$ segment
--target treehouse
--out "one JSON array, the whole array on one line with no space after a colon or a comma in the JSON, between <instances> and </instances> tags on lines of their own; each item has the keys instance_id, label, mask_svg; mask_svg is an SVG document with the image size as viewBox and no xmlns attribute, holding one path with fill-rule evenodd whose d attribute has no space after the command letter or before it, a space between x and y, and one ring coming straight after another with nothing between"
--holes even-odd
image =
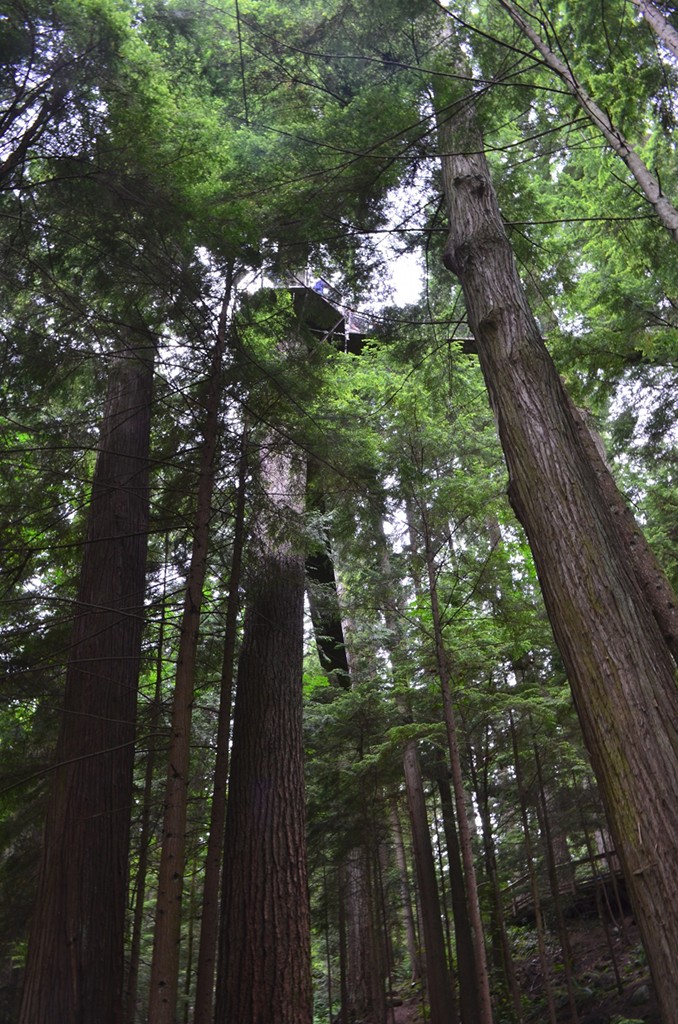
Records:
<instances>
[{"instance_id":1,"label":"treehouse","mask_svg":"<svg viewBox=\"0 0 678 1024\"><path fill-rule=\"evenodd\" d=\"M323 339L348 352L359 354L368 331L369 318L348 307L339 292L329 282L306 269L274 280L273 284L276 289L286 289L292 294L296 313L303 322Z\"/></svg>"}]
</instances>

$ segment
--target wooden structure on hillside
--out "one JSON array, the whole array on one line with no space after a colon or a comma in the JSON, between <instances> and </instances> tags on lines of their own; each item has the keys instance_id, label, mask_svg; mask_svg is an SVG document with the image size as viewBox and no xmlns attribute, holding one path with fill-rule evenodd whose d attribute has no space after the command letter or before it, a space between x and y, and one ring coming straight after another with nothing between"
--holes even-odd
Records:
<instances>
[{"instance_id":1,"label":"wooden structure on hillside","mask_svg":"<svg viewBox=\"0 0 678 1024\"><path fill-rule=\"evenodd\" d=\"M604 912L612 920L631 912L624 877L614 852L606 852L560 865L556 869L567 868L566 877L560 884L558 892L565 917L592 917ZM503 889L510 908L509 913L514 924L527 924L535 921L535 906L527 872ZM543 911L548 915L553 906L553 895L549 886L539 884L539 898Z\"/></svg>"}]
</instances>

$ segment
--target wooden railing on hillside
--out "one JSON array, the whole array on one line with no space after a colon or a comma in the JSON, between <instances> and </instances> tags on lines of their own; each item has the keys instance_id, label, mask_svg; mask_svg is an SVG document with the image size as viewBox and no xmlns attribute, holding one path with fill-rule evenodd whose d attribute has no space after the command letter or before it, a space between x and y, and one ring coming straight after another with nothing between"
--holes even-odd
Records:
<instances>
[{"instance_id":1,"label":"wooden railing on hillside","mask_svg":"<svg viewBox=\"0 0 678 1024\"><path fill-rule=\"evenodd\" d=\"M560 881L558 892L564 905L574 912L584 912L595 909L598 894L604 896L604 901L613 915L622 911L626 898L625 882L615 851L607 851L592 856L556 865L556 874ZM535 911L529 873L526 872L502 888L510 915L516 923L534 918ZM554 900L550 885L544 884L540 876L539 885L539 896L544 908L548 909Z\"/></svg>"}]
</instances>

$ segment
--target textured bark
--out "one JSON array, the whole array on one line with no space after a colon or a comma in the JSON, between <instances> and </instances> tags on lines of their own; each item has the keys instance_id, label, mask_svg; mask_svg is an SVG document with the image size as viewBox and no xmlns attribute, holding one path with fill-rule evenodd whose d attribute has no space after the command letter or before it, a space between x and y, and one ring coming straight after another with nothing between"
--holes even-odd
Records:
<instances>
[{"instance_id":1,"label":"textured bark","mask_svg":"<svg viewBox=\"0 0 678 1024\"><path fill-rule=\"evenodd\" d=\"M243 433L233 534L233 546L226 615L220 691L219 714L210 819L210 828L205 859L200 936L196 976L196 989L193 1024L210 1024L213 1017L213 996L218 934L219 908L219 895L226 811L226 791L228 779L232 696L238 616L240 607L239 592L245 529L245 512L248 434L246 429Z\"/></svg>"},{"instance_id":2,"label":"textured bark","mask_svg":"<svg viewBox=\"0 0 678 1024\"><path fill-rule=\"evenodd\" d=\"M244 633L239 663L225 839L221 930L215 1014L216 1024L310 1024L312 1016L310 957L310 920L307 885L302 714L304 557L280 536L278 520L284 511L299 515L304 508L305 463L277 450L272 440L261 460L261 482L269 503L268 512L259 520L257 537L259 548L245 614Z\"/></svg>"},{"instance_id":3,"label":"textured bark","mask_svg":"<svg viewBox=\"0 0 678 1024\"><path fill-rule=\"evenodd\" d=\"M224 862L222 933L217 990L216 1024L240 1021L250 1024L309 1024L311 1018L309 917L305 849L305 815L302 731L302 676L304 569L302 557L271 554L261 561L258 585L246 613L244 638L239 664Z\"/></svg>"},{"instance_id":4,"label":"textured bark","mask_svg":"<svg viewBox=\"0 0 678 1024\"><path fill-rule=\"evenodd\" d=\"M665 1019L670 1022L678 997L678 915L675 898L675 878L678 873L678 694L673 660L655 619L653 606L636 580L634 561L615 526L597 468L593 467L569 401L529 309L497 205L471 101L441 127L442 165L450 228L444 262L460 279L509 472L509 498L528 536L553 631L565 663L586 742L615 837Z\"/></svg>"},{"instance_id":5,"label":"textured bark","mask_svg":"<svg viewBox=\"0 0 678 1024\"><path fill-rule=\"evenodd\" d=\"M181 930L181 907L183 894L192 710L200 619L206 570L218 434L221 391L221 371L226 344L227 316L231 286L228 278L209 375L203 443L201 451L192 547L181 622L164 799L164 809L148 1013L148 1024L176 1024Z\"/></svg>"},{"instance_id":6,"label":"textured bark","mask_svg":"<svg viewBox=\"0 0 678 1024\"><path fill-rule=\"evenodd\" d=\"M152 351L131 349L119 358L112 371L93 483L73 634L67 667L64 706L47 817L36 904L32 923L20 1021L24 1024L119 1024L123 1020L125 919L138 674L143 622L148 513L148 466L152 377Z\"/></svg>"},{"instance_id":7,"label":"textured bark","mask_svg":"<svg viewBox=\"0 0 678 1024\"><path fill-rule=\"evenodd\" d=\"M606 463L601 454L602 441L592 430L581 411L565 396L570 403L570 411L584 451L595 474L611 520L617 532L619 544L627 551L637 582L641 588L674 660L678 663L678 604L670 584L632 513L624 497L619 491Z\"/></svg>"},{"instance_id":8,"label":"textured bark","mask_svg":"<svg viewBox=\"0 0 678 1024\"><path fill-rule=\"evenodd\" d=\"M413 851L419 895L419 904L422 924L424 953L424 969L429 1000L431 1024L456 1024L458 1016L446 955L439 896L419 759L414 740L407 742L403 760L408 807L411 822Z\"/></svg>"},{"instance_id":9,"label":"textured bark","mask_svg":"<svg viewBox=\"0 0 678 1024\"><path fill-rule=\"evenodd\" d=\"M628 167L641 190L653 208L659 219L674 241L678 241L678 212L662 191L660 183L647 167L620 130L612 122L609 116L587 93L573 74L570 67L561 60L541 38L519 11L506 0L499 0L500 4L541 54L545 62L562 80L591 121L600 131L612 149Z\"/></svg>"}]
</instances>

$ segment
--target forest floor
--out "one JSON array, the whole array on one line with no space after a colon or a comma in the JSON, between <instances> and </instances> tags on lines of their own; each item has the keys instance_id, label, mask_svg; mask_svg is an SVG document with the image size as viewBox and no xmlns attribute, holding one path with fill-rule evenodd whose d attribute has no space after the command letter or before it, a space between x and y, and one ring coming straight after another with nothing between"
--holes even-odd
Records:
<instances>
[{"instance_id":1,"label":"forest floor","mask_svg":"<svg viewBox=\"0 0 678 1024\"><path fill-rule=\"evenodd\" d=\"M661 1024L657 1002L637 927L629 916L624 922L624 929L614 929L610 935L611 951L603 928L598 921L582 921L569 931L575 976L575 996L580 1024L619 1024L632 1021L644 1024ZM569 1024L571 1018L561 969L560 980L556 1002L559 1012L558 1020L564 1024ZM543 1011L528 1018L534 1024L541 1023L545 1018Z\"/></svg>"},{"instance_id":2,"label":"forest floor","mask_svg":"<svg viewBox=\"0 0 678 1024\"><path fill-rule=\"evenodd\" d=\"M661 1024L657 1004L637 929L630 918L625 923L625 936L619 928L611 936L611 952L603 929L598 921L582 920L569 930L575 975L575 995L579 1024ZM545 1000L543 979L533 931L521 928L524 933L522 955L516 959L516 967L524 1001L525 1024L546 1024L549 1018ZM420 998L404 991L401 995L402 1004L393 1007L388 1016L388 1024L421 1024L424 1019ZM552 971L558 1024L571 1024L572 1018L566 993L562 967L554 960Z\"/></svg>"}]
</instances>

